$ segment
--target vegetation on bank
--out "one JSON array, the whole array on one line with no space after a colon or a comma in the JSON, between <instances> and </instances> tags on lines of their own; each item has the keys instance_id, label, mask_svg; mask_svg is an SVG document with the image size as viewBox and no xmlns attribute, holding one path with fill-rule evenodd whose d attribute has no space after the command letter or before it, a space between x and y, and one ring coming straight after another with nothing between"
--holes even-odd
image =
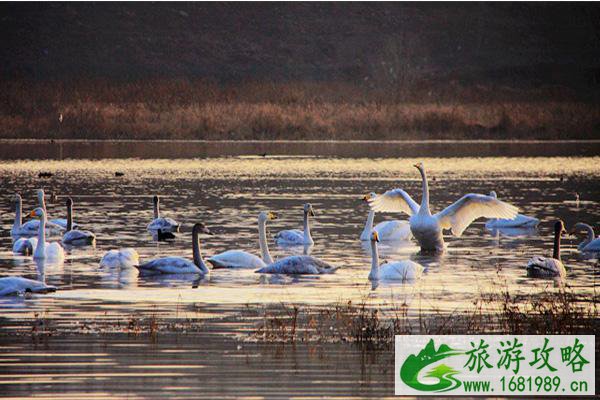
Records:
<instances>
[{"instance_id":1,"label":"vegetation on bank","mask_svg":"<svg viewBox=\"0 0 600 400\"><path fill-rule=\"evenodd\" d=\"M365 301L357 303L349 302L318 306L285 304L273 304L262 307L251 305L239 308L239 313L219 318L216 314L209 318L197 314L198 308L194 304L179 317L160 316L158 311L132 315L128 318L106 314L100 318L77 321L64 321L51 315L48 311L35 314L33 319L16 322L21 329L0 331L0 335L30 336L36 342L44 341L53 336L80 334L122 334L145 337L155 341L160 335L196 335L203 332L218 332L225 326L229 327L223 333L253 342L272 343L324 343L341 342L352 343L370 348L387 348L393 346L395 335L410 334L589 334L600 330L599 297L596 293L590 298L579 296L569 287L534 295L513 295L505 291L481 294L470 309L458 312L425 311L406 304L392 304L377 306L368 305Z\"/></svg>"},{"instance_id":2,"label":"vegetation on bank","mask_svg":"<svg viewBox=\"0 0 600 400\"><path fill-rule=\"evenodd\" d=\"M404 88L375 88L364 82L356 85L338 82L274 83L256 83L220 84L199 80L152 80L133 82L94 80L72 82L22 81L0 81L0 138L130 139L159 139L260 140L279 139L294 140L315 139L319 140L492 139L598 139L600 132L600 107L592 99L580 99L564 88L559 87L519 90L503 87L465 87L453 82L432 89L424 85Z\"/></svg>"},{"instance_id":3,"label":"vegetation on bank","mask_svg":"<svg viewBox=\"0 0 600 400\"><path fill-rule=\"evenodd\" d=\"M264 310L261 322L254 333L253 338L263 342L349 342L372 347L393 347L395 335L424 334L440 335L457 334L588 334L599 331L600 323L598 304L600 298L596 295L591 299L585 299L575 294L572 290L564 288L557 292L549 292L541 295L521 296L512 295L505 291L480 296L469 311L448 313L440 312L411 311L409 306L405 304L396 305L387 309L368 307L365 303L357 304L350 303L324 307L283 306Z\"/></svg>"}]
</instances>

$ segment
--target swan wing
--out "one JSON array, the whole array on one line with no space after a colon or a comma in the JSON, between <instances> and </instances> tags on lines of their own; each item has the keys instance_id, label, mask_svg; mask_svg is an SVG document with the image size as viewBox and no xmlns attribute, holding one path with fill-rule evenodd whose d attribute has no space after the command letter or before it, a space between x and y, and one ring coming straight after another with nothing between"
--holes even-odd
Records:
<instances>
[{"instance_id":1,"label":"swan wing","mask_svg":"<svg viewBox=\"0 0 600 400\"><path fill-rule=\"evenodd\" d=\"M39 220L35 219L36 220L30 220L21 225L18 231L19 236L20 235L26 235L28 236L33 235L37 235L37 234L39 230Z\"/></svg>"},{"instance_id":2,"label":"swan wing","mask_svg":"<svg viewBox=\"0 0 600 400\"><path fill-rule=\"evenodd\" d=\"M162 258L154 259L137 267L140 271L140 273L147 274L174 274L197 273L201 273L201 270L191 261L187 259L179 257L164 257Z\"/></svg>"},{"instance_id":3,"label":"swan wing","mask_svg":"<svg viewBox=\"0 0 600 400\"><path fill-rule=\"evenodd\" d=\"M57 218L59 219L55 219L49 220L47 224L48 224L51 229L55 229L64 230L67 228L67 219L61 218ZM79 227L78 223L73 223L72 229L78 229Z\"/></svg>"},{"instance_id":4,"label":"swan wing","mask_svg":"<svg viewBox=\"0 0 600 400\"><path fill-rule=\"evenodd\" d=\"M120 249L118 253L120 258L121 265L127 266L131 266L131 267L140 265L139 264L139 255L138 253L135 249L131 248L122 248L124 249Z\"/></svg>"},{"instance_id":5,"label":"swan wing","mask_svg":"<svg viewBox=\"0 0 600 400\"><path fill-rule=\"evenodd\" d=\"M304 243L304 232L296 229L292 230L285 230L278 232L275 236L276 241L279 243Z\"/></svg>"},{"instance_id":6,"label":"swan wing","mask_svg":"<svg viewBox=\"0 0 600 400\"><path fill-rule=\"evenodd\" d=\"M247 252L239 250L229 250L212 256L206 260L213 265L213 268L261 268L267 265L257 256Z\"/></svg>"},{"instance_id":7,"label":"swan wing","mask_svg":"<svg viewBox=\"0 0 600 400\"><path fill-rule=\"evenodd\" d=\"M56 291L56 287L48 285L40 281L25 278L21 277L7 277L3 278L0 278L0 296L5 295L16 293L24 292L28 289L34 293L45 293L52 292Z\"/></svg>"},{"instance_id":8,"label":"swan wing","mask_svg":"<svg viewBox=\"0 0 600 400\"><path fill-rule=\"evenodd\" d=\"M534 277L566 277L566 270L562 262L557 259L539 256L535 256L531 259L530 259L526 267L528 275Z\"/></svg>"},{"instance_id":9,"label":"swan wing","mask_svg":"<svg viewBox=\"0 0 600 400\"><path fill-rule=\"evenodd\" d=\"M410 240L412 237L412 233L410 229L410 225L408 221L391 220L382 222L376 225L373 229L378 232L379 238L381 241L392 240Z\"/></svg>"},{"instance_id":10,"label":"swan wing","mask_svg":"<svg viewBox=\"0 0 600 400\"><path fill-rule=\"evenodd\" d=\"M120 266L120 252L116 250L109 250L109 251L105 253L101 259L99 264L101 267L105 267L114 268Z\"/></svg>"},{"instance_id":11,"label":"swan wing","mask_svg":"<svg viewBox=\"0 0 600 400\"><path fill-rule=\"evenodd\" d=\"M72 230L67 232L63 236L63 243L70 243L79 242L92 243L95 239L95 235L89 231Z\"/></svg>"},{"instance_id":12,"label":"swan wing","mask_svg":"<svg viewBox=\"0 0 600 400\"><path fill-rule=\"evenodd\" d=\"M491 219L487 221L485 225L487 229L502 228L532 228L536 227L539 223L538 219L533 217L529 217L521 214L519 214L513 219Z\"/></svg>"},{"instance_id":13,"label":"swan wing","mask_svg":"<svg viewBox=\"0 0 600 400\"><path fill-rule=\"evenodd\" d=\"M460 199L442 211L434 215L443 229L451 229L454 236L461 236L465 229L475 220L482 217L491 218L499 218L512 219L517 215L518 209L514 206L487 195L475 194L466 194Z\"/></svg>"},{"instance_id":14,"label":"swan wing","mask_svg":"<svg viewBox=\"0 0 600 400\"><path fill-rule=\"evenodd\" d=\"M402 189L393 189L387 191L383 194L369 200L369 205L374 211L383 212L404 212L410 215L416 214L419 210L419 205Z\"/></svg>"},{"instance_id":15,"label":"swan wing","mask_svg":"<svg viewBox=\"0 0 600 400\"><path fill-rule=\"evenodd\" d=\"M416 280L420 278L424 269L421 265L410 260L404 260L402 261L389 263L385 264L380 267L379 275L381 280L395 280L404 282Z\"/></svg>"},{"instance_id":16,"label":"swan wing","mask_svg":"<svg viewBox=\"0 0 600 400\"><path fill-rule=\"evenodd\" d=\"M155 219L148 225L147 229L154 231L159 229L164 232L171 232L179 230L179 224L174 220L170 218L159 217Z\"/></svg>"},{"instance_id":17,"label":"swan wing","mask_svg":"<svg viewBox=\"0 0 600 400\"><path fill-rule=\"evenodd\" d=\"M311 256L306 256L289 256L256 271L258 273L290 274L295 275L303 274L304 275L314 275L334 272L337 268L323 261Z\"/></svg>"},{"instance_id":18,"label":"swan wing","mask_svg":"<svg viewBox=\"0 0 600 400\"><path fill-rule=\"evenodd\" d=\"M64 259L64 250L62 246L57 242L52 242L50 243L46 243L46 258L50 260L59 261Z\"/></svg>"},{"instance_id":19,"label":"swan wing","mask_svg":"<svg viewBox=\"0 0 600 400\"><path fill-rule=\"evenodd\" d=\"M585 245L585 247L583 247L582 251L587 252L600 252L600 238L598 238L594 240Z\"/></svg>"}]
</instances>

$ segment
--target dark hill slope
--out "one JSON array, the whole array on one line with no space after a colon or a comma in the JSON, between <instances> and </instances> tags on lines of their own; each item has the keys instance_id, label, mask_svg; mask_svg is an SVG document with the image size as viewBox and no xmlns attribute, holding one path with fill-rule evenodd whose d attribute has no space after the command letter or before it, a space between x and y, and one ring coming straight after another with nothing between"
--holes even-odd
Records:
<instances>
[{"instance_id":1,"label":"dark hill slope","mask_svg":"<svg viewBox=\"0 0 600 400\"><path fill-rule=\"evenodd\" d=\"M400 3L27 3L1 3L0 8L0 72L4 77L17 76L45 79L50 78L102 77L126 79L144 77L200 77L230 82L240 80L326 80L369 81L378 84L399 83L453 78L468 83L497 83L524 86L547 84L563 84L584 89L597 82L600 63L600 12L597 4L501 3L436 3L422 4Z\"/></svg>"}]
</instances>

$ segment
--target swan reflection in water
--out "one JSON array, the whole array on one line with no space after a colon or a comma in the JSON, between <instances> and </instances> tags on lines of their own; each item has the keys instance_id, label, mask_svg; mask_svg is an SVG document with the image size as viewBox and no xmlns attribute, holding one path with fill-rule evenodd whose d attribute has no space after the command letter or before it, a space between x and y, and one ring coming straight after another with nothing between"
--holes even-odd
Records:
<instances>
[{"instance_id":1,"label":"swan reflection in water","mask_svg":"<svg viewBox=\"0 0 600 400\"><path fill-rule=\"evenodd\" d=\"M206 283L210 281L209 275L201 275L193 273L187 274L168 274L146 275L138 275L138 283L140 286L153 287L185 287L198 288L202 283Z\"/></svg>"}]
</instances>

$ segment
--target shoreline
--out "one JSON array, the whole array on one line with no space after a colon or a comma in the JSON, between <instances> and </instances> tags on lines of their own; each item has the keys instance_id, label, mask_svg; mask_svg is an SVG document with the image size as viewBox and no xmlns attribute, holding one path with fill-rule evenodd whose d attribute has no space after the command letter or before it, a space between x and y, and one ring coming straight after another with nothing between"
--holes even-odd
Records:
<instances>
[{"instance_id":1,"label":"shoreline","mask_svg":"<svg viewBox=\"0 0 600 400\"><path fill-rule=\"evenodd\" d=\"M80 139L0 139L0 160L15 160L24 159L39 160L50 159L54 160L73 159L182 159L251 156L263 157L272 156L303 156L345 158L375 158L424 157L448 158L457 157L552 157L562 156L587 157L600 155L600 140L430 140L382 141L360 140L339 141L333 140L195 140L140 140L126 139L122 140Z\"/></svg>"},{"instance_id":2,"label":"shoreline","mask_svg":"<svg viewBox=\"0 0 600 400\"><path fill-rule=\"evenodd\" d=\"M71 139L67 138L53 139L21 138L0 138L0 144L5 143L105 143L251 143L261 144L278 143L285 144L289 143L298 144L324 143L345 144L435 144L506 144L548 144L577 143L584 144L589 143L600 144L600 139L500 139L466 139L462 140L438 139L416 140L411 139L403 140L305 140L301 139L297 140L236 140L232 139L220 140L188 139L96 139Z\"/></svg>"}]
</instances>

